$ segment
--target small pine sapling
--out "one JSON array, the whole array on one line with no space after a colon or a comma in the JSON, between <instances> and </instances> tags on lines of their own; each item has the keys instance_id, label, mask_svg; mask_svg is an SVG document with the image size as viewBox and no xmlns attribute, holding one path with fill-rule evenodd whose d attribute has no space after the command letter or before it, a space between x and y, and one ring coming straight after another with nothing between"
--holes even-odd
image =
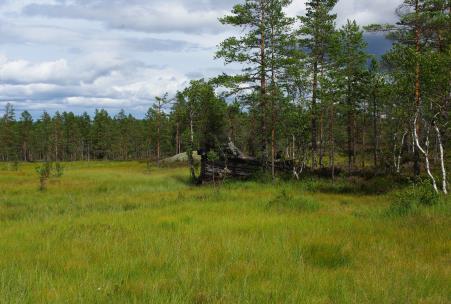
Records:
<instances>
[{"instance_id":1,"label":"small pine sapling","mask_svg":"<svg viewBox=\"0 0 451 304\"><path fill-rule=\"evenodd\" d=\"M49 178L51 173L52 165L50 162L47 162L42 165L36 168L36 172L37 172L39 176L40 186L39 190L41 191L45 191L47 188L47 182Z\"/></svg>"}]
</instances>

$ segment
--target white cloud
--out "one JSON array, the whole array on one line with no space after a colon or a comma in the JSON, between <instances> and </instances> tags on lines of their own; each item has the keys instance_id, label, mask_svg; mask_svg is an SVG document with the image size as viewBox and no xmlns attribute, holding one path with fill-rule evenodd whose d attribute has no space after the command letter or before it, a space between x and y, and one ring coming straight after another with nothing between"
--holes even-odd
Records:
<instances>
[{"instance_id":1,"label":"white cloud","mask_svg":"<svg viewBox=\"0 0 451 304\"><path fill-rule=\"evenodd\" d=\"M129 107L141 105L150 105L154 98L167 92L173 94L184 87L189 80L184 74L169 68L158 68L146 65L140 62L124 61L106 55L103 59L99 53L92 57L83 59L78 62L69 63L64 60L60 60L49 62L43 62L34 64L23 60L9 60L4 56L0 56L0 101L12 101L16 103L29 103L34 100L41 102L46 99L51 103L57 103L62 108L74 105L86 105L90 107Z\"/></svg>"},{"instance_id":2,"label":"white cloud","mask_svg":"<svg viewBox=\"0 0 451 304\"><path fill-rule=\"evenodd\" d=\"M9 61L4 55L0 64L0 81L3 83L34 83L32 82L47 83L58 82L66 78L70 77L69 70L66 60L60 59L55 61L38 63L33 63L23 60L17 60Z\"/></svg>"},{"instance_id":3,"label":"white cloud","mask_svg":"<svg viewBox=\"0 0 451 304\"><path fill-rule=\"evenodd\" d=\"M0 104L11 101L23 109L50 109L67 110L103 107L110 109L124 108L142 111L152 103L154 96L168 92L172 94L183 88L192 77L210 76L226 71L233 67L224 67L222 62L213 60L216 45L230 34L230 28L221 25L217 19L230 11L233 5L241 0L16 0L0 0L0 51L4 56L0 55ZM334 11L338 14L337 25L345 23L347 19L355 19L361 24L395 21L394 10L403 0L340 0ZM286 12L291 16L305 13L305 0L294 0Z\"/></svg>"},{"instance_id":4,"label":"white cloud","mask_svg":"<svg viewBox=\"0 0 451 304\"><path fill-rule=\"evenodd\" d=\"M396 21L395 10L404 0L340 0L334 10L337 14L337 23L341 25L345 24L347 19L356 20L358 24L365 25L375 23L391 23Z\"/></svg>"},{"instance_id":5,"label":"white cloud","mask_svg":"<svg viewBox=\"0 0 451 304\"><path fill-rule=\"evenodd\" d=\"M183 2L169 1L147 2L149 1L133 1L129 2L119 1L80 1L72 4L67 3L51 4L31 4L24 7L24 11L27 15L34 16L44 16L52 18L61 18L95 20L100 21L112 28L153 33L160 33L183 32L188 33L221 32L221 27L218 22L218 18L226 13L226 10L206 9L190 10Z\"/></svg>"}]
</instances>

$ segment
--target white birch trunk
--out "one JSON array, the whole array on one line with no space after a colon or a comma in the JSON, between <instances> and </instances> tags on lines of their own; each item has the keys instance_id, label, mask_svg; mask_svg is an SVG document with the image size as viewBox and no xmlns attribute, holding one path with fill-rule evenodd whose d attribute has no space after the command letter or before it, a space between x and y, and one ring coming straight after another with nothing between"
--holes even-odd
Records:
<instances>
[{"instance_id":1,"label":"white birch trunk","mask_svg":"<svg viewBox=\"0 0 451 304\"><path fill-rule=\"evenodd\" d=\"M445 163L444 158L444 150L441 135L439 128L434 123L434 128L436 132L437 136L438 143L439 149L440 160L442 175L442 191L445 193L443 194L448 194L447 187L447 176Z\"/></svg>"},{"instance_id":2,"label":"white birch trunk","mask_svg":"<svg viewBox=\"0 0 451 304\"><path fill-rule=\"evenodd\" d=\"M431 172L430 168L429 155L429 129L428 127L426 138L426 143L425 150L420 144L419 139L416 128L416 124L418 119L418 114L417 114L414 121L414 137L416 145L420 152L424 155L425 159L425 164L427 173L432 181L434 190L438 193L439 192L435 178Z\"/></svg>"}]
</instances>

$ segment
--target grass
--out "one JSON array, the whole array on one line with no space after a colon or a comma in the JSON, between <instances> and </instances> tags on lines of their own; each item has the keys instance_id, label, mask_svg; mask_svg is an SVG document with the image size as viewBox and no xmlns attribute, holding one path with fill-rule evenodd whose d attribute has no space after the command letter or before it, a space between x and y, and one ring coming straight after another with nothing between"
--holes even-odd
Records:
<instances>
[{"instance_id":1,"label":"grass","mask_svg":"<svg viewBox=\"0 0 451 304\"><path fill-rule=\"evenodd\" d=\"M20 164L18 172L0 171L0 303L451 303L451 213L449 201L433 206L421 206L404 216L388 216L392 194L369 195L359 191L344 191L341 185L336 192L331 185L328 191L316 191L313 182L262 184L257 182L229 183L219 188L189 186L186 168L153 169L148 174L145 164L130 162L66 163L64 177L50 179L47 192L38 192L39 181L33 165Z\"/></svg>"}]
</instances>

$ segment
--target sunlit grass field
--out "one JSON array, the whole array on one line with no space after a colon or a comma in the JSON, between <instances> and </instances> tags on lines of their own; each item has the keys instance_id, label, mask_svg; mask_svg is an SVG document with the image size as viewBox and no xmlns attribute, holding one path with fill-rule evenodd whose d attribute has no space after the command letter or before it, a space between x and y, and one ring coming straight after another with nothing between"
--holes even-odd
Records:
<instances>
[{"instance_id":1,"label":"sunlit grass field","mask_svg":"<svg viewBox=\"0 0 451 304\"><path fill-rule=\"evenodd\" d=\"M34 164L20 164L18 172L0 170L0 303L434 303L451 303L451 214L449 201L438 206L421 209L407 216L388 216L387 211L392 197L390 193L381 195L345 194L315 191L313 182L280 182L275 184L254 182L227 183L219 187L208 186L194 187L188 184L186 168L154 168L148 173L145 164L130 162L124 163L97 162L65 164L64 177L50 179L47 192L38 192L39 183Z\"/></svg>"}]
</instances>

